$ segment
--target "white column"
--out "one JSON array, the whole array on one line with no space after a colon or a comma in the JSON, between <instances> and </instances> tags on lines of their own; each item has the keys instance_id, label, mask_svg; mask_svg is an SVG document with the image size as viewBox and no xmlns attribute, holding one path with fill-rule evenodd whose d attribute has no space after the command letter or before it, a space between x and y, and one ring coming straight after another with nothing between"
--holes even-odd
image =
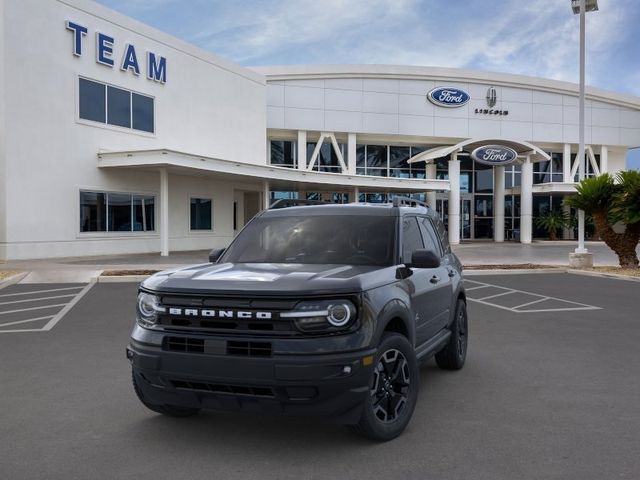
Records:
<instances>
[{"instance_id":1,"label":"white column","mask_svg":"<svg viewBox=\"0 0 640 480\"><path fill-rule=\"evenodd\" d=\"M563 161L563 183L570 183L574 181L571 175L572 168L571 155L571 144L564 144Z\"/></svg>"},{"instance_id":2,"label":"white column","mask_svg":"<svg viewBox=\"0 0 640 480\"><path fill-rule=\"evenodd\" d=\"M600 174L609 172L608 167L608 146L604 145L601 146L600 163Z\"/></svg>"},{"instance_id":3,"label":"white column","mask_svg":"<svg viewBox=\"0 0 640 480\"><path fill-rule=\"evenodd\" d=\"M268 209L270 205L270 197L269 182L265 181L263 185L262 199L262 203L263 209L264 210Z\"/></svg>"},{"instance_id":4,"label":"white column","mask_svg":"<svg viewBox=\"0 0 640 480\"><path fill-rule=\"evenodd\" d=\"M457 158L457 153L452 154L451 160L448 163L448 173L450 186L448 210L448 230L449 242L452 244L460 244L460 162Z\"/></svg>"},{"instance_id":5,"label":"white column","mask_svg":"<svg viewBox=\"0 0 640 480\"><path fill-rule=\"evenodd\" d=\"M297 152L298 170L307 170L307 164L307 132L299 130L297 136Z\"/></svg>"},{"instance_id":6,"label":"white column","mask_svg":"<svg viewBox=\"0 0 640 480\"><path fill-rule=\"evenodd\" d=\"M355 133L348 133L347 158L347 173L351 175L356 175L357 151L357 138Z\"/></svg>"},{"instance_id":7,"label":"white column","mask_svg":"<svg viewBox=\"0 0 640 480\"><path fill-rule=\"evenodd\" d=\"M529 244L532 240L532 212L533 196L532 192L533 180L533 164L528 156L522 166L521 181L521 207L520 230L520 239L521 243Z\"/></svg>"},{"instance_id":8,"label":"white column","mask_svg":"<svg viewBox=\"0 0 640 480\"><path fill-rule=\"evenodd\" d=\"M168 173L166 168L160 168L160 222L161 256L169 256L169 205L168 194L169 190L168 179Z\"/></svg>"},{"instance_id":9,"label":"white column","mask_svg":"<svg viewBox=\"0 0 640 480\"><path fill-rule=\"evenodd\" d=\"M427 163L425 169L425 175L427 179L436 179L437 173L437 166L435 162L433 163ZM428 206L435 210L437 201L436 200L436 191L428 191L426 195L426 199Z\"/></svg>"},{"instance_id":10,"label":"white column","mask_svg":"<svg viewBox=\"0 0 640 480\"><path fill-rule=\"evenodd\" d=\"M493 204L494 226L494 242L504 242L505 212L505 166L494 166L494 181Z\"/></svg>"}]
</instances>

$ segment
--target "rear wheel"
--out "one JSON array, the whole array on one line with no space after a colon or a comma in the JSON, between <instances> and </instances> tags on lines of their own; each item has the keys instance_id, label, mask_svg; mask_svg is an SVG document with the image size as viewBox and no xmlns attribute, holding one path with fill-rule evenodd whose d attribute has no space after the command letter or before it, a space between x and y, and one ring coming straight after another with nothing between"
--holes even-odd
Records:
<instances>
[{"instance_id":1,"label":"rear wheel","mask_svg":"<svg viewBox=\"0 0 640 480\"><path fill-rule=\"evenodd\" d=\"M175 417L187 417L192 416L198 413L201 409L195 408L183 407L165 404L156 404L147 400L139 386L136 378L136 374L132 370L132 381L135 393L142 404L152 411L165 415Z\"/></svg>"},{"instance_id":2,"label":"rear wheel","mask_svg":"<svg viewBox=\"0 0 640 480\"><path fill-rule=\"evenodd\" d=\"M404 336L394 333L389 333L384 335L376 355L375 365L370 382L369 394L366 399L360 421L354 428L357 432L373 440L380 441L388 441L400 435L411 419L416 403L419 387L419 374L417 362L413 348Z\"/></svg>"},{"instance_id":3,"label":"rear wheel","mask_svg":"<svg viewBox=\"0 0 640 480\"><path fill-rule=\"evenodd\" d=\"M451 333L449 341L445 347L435 355L436 364L442 369L449 370L460 370L464 365L466 358L468 339L468 325L466 305L465 301L460 298L457 302L455 317L450 329Z\"/></svg>"}]
</instances>

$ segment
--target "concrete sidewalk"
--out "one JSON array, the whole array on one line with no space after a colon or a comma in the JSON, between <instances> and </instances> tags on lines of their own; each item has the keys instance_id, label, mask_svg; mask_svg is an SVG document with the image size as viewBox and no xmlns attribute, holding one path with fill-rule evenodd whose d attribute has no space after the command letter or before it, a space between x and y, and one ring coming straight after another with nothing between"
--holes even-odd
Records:
<instances>
[{"instance_id":1,"label":"concrete sidewalk","mask_svg":"<svg viewBox=\"0 0 640 480\"><path fill-rule=\"evenodd\" d=\"M175 252L164 258L156 253L64 258L36 260L10 261L0 265L0 269L30 272L20 283L44 283L87 282L104 270L159 270L192 264L208 262L208 249L197 251ZM470 242L454 246L453 250L459 257L464 265L530 264L535 264L564 266L568 265L568 256L575 248L577 242L561 241L553 242L541 241L526 245L518 243ZM618 265L617 256L602 242L587 242L587 248L594 256L594 264L599 266Z\"/></svg>"}]
</instances>

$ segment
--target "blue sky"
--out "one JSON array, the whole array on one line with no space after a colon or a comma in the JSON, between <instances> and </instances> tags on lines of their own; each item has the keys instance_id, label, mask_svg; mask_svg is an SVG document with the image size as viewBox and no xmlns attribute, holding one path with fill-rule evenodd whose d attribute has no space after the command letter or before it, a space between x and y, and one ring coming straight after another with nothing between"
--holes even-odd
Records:
<instances>
[{"instance_id":1,"label":"blue sky","mask_svg":"<svg viewBox=\"0 0 640 480\"><path fill-rule=\"evenodd\" d=\"M530 75L572 81L578 81L578 17L571 14L570 0L200 0L97 0L102 4L243 65L361 63L425 65L470 68ZM596 87L640 96L640 0L599 0L600 11L587 14L587 83ZM631 167L640 168L640 149L630 154Z\"/></svg>"}]
</instances>

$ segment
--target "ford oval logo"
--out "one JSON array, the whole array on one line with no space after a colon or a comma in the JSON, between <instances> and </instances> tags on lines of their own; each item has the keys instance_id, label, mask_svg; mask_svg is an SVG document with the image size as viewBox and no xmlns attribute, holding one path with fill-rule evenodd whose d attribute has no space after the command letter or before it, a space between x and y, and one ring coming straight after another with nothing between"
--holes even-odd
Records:
<instances>
[{"instance_id":1,"label":"ford oval logo","mask_svg":"<svg viewBox=\"0 0 640 480\"><path fill-rule=\"evenodd\" d=\"M436 87L427 94L427 98L434 104L439 106L452 108L455 107L460 107L466 104L470 99L469 94L460 89L452 87Z\"/></svg>"},{"instance_id":2,"label":"ford oval logo","mask_svg":"<svg viewBox=\"0 0 640 480\"><path fill-rule=\"evenodd\" d=\"M486 145L474 149L471 154L471 158L477 162L488 165L506 165L515 161L518 155L516 151L512 148L500 145Z\"/></svg>"}]
</instances>

